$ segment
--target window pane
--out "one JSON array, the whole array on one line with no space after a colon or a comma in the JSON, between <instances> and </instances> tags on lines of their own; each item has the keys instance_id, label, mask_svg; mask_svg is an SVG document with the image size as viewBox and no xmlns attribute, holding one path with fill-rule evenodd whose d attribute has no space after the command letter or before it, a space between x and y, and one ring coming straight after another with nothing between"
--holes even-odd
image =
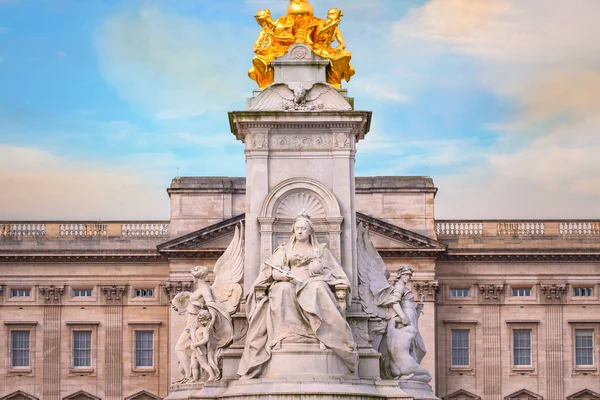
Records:
<instances>
[{"instance_id":1,"label":"window pane","mask_svg":"<svg viewBox=\"0 0 600 400\"><path fill-rule=\"evenodd\" d=\"M450 297L468 297L469 295L469 289L451 289L450 292Z\"/></svg>"},{"instance_id":2,"label":"window pane","mask_svg":"<svg viewBox=\"0 0 600 400\"><path fill-rule=\"evenodd\" d=\"M136 362L136 367L153 367L153 331L136 331L135 334Z\"/></svg>"},{"instance_id":3,"label":"window pane","mask_svg":"<svg viewBox=\"0 0 600 400\"><path fill-rule=\"evenodd\" d=\"M91 331L73 331L73 367L91 367Z\"/></svg>"},{"instance_id":4,"label":"window pane","mask_svg":"<svg viewBox=\"0 0 600 400\"><path fill-rule=\"evenodd\" d=\"M513 358L515 366L525 366L531 365L531 330L513 330Z\"/></svg>"},{"instance_id":5,"label":"window pane","mask_svg":"<svg viewBox=\"0 0 600 400\"><path fill-rule=\"evenodd\" d=\"M531 288L513 288L512 291L514 297L527 297L531 296Z\"/></svg>"},{"instance_id":6,"label":"window pane","mask_svg":"<svg viewBox=\"0 0 600 400\"><path fill-rule=\"evenodd\" d=\"M451 330L452 350L452 366L469 366L469 338L470 330Z\"/></svg>"},{"instance_id":7,"label":"window pane","mask_svg":"<svg viewBox=\"0 0 600 400\"><path fill-rule=\"evenodd\" d=\"M29 367L29 343L30 331L12 331L11 334L12 362L12 367Z\"/></svg>"},{"instance_id":8,"label":"window pane","mask_svg":"<svg viewBox=\"0 0 600 400\"><path fill-rule=\"evenodd\" d=\"M576 359L576 365L581 366L588 366L593 365L593 335L594 331L590 329L580 330L575 330L575 337Z\"/></svg>"}]
</instances>

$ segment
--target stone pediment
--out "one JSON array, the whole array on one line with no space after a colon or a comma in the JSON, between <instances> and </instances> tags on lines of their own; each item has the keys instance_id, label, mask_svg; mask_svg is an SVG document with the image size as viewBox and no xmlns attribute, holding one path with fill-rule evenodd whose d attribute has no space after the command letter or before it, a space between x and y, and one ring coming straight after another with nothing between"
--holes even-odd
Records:
<instances>
[{"instance_id":1,"label":"stone pediment","mask_svg":"<svg viewBox=\"0 0 600 400\"><path fill-rule=\"evenodd\" d=\"M225 250L230 243L232 239L237 225L245 220L245 213L237 216L171 240L157 246L159 253L174 256L178 255L185 256L195 255L201 254L205 255L218 256Z\"/></svg>"},{"instance_id":2,"label":"stone pediment","mask_svg":"<svg viewBox=\"0 0 600 400\"><path fill-rule=\"evenodd\" d=\"M68 396L63 398L63 400L101 400L100 398L82 390L80 390Z\"/></svg>"},{"instance_id":3,"label":"stone pediment","mask_svg":"<svg viewBox=\"0 0 600 400\"><path fill-rule=\"evenodd\" d=\"M584 389L567 397L567 400L600 400L600 394L592 391L588 389Z\"/></svg>"},{"instance_id":4,"label":"stone pediment","mask_svg":"<svg viewBox=\"0 0 600 400\"><path fill-rule=\"evenodd\" d=\"M443 397L442 399L445 400L481 400L481 397L471 393L465 390L462 389Z\"/></svg>"},{"instance_id":5,"label":"stone pediment","mask_svg":"<svg viewBox=\"0 0 600 400\"><path fill-rule=\"evenodd\" d=\"M162 398L149 392L145 390L143 390L125 398L124 400L161 400Z\"/></svg>"},{"instance_id":6,"label":"stone pediment","mask_svg":"<svg viewBox=\"0 0 600 400\"><path fill-rule=\"evenodd\" d=\"M446 251L446 246L437 241L420 234L407 230L361 213L357 213L357 223L362 223L368 225L374 244L382 256L396 256L409 257L414 256L434 257ZM245 221L245 213L235 217L168 241L157 246L159 253L170 256L176 256L191 257L201 255L218 257L227 247L233 238L236 225Z\"/></svg>"},{"instance_id":7,"label":"stone pediment","mask_svg":"<svg viewBox=\"0 0 600 400\"><path fill-rule=\"evenodd\" d=\"M14 392L5 396L0 398L0 400L39 400L38 398L34 396L19 390L19 391Z\"/></svg>"},{"instance_id":8,"label":"stone pediment","mask_svg":"<svg viewBox=\"0 0 600 400\"><path fill-rule=\"evenodd\" d=\"M504 398L506 400L543 400L543 397L528 390L524 389L523 389L509 395Z\"/></svg>"},{"instance_id":9,"label":"stone pediment","mask_svg":"<svg viewBox=\"0 0 600 400\"><path fill-rule=\"evenodd\" d=\"M362 223L368 226L373 242L375 246L383 257L390 256L429 256L434 257L446 251L446 245L428 237L397 226L361 213L357 212L357 223Z\"/></svg>"}]
</instances>

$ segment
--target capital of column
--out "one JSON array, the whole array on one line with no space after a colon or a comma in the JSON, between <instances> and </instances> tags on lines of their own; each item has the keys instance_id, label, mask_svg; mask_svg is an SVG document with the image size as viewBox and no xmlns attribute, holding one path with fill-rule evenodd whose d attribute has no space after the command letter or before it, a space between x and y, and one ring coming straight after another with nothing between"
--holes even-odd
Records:
<instances>
[{"instance_id":1,"label":"capital of column","mask_svg":"<svg viewBox=\"0 0 600 400\"><path fill-rule=\"evenodd\" d=\"M101 286L101 291L104 296L106 300L106 304L115 305L121 305L122 303L123 295L127 292L127 287L125 286L109 285L111 286Z\"/></svg>"},{"instance_id":2,"label":"capital of column","mask_svg":"<svg viewBox=\"0 0 600 400\"><path fill-rule=\"evenodd\" d=\"M548 300L561 300L566 292L566 284L558 284L552 283L554 284L540 284L540 288L541 292L545 295Z\"/></svg>"},{"instance_id":3,"label":"capital of column","mask_svg":"<svg viewBox=\"0 0 600 400\"><path fill-rule=\"evenodd\" d=\"M163 289L170 301L179 293L186 291L191 291L192 287L192 281L168 281L163 285Z\"/></svg>"},{"instance_id":4,"label":"capital of column","mask_svg":"<svg viewBox=\"0 0 600 400\"><path fill-rule=\"evenodd\" d=\"M504 292L504 284L480 284L478 286L479 290L482 295L484 299L491 303L492 302L496 303L501 301L500 295Z\"/></svg>"},{"instance_id":5,"label":"capital of column","mask_svg":"<svg viewBox=\"0 0 600 400\"><path fill-rule=\"evenodd\" d=\"M44 298L44 303L48 305L59 305L61 300L61 296L63 295L64 291L64 286L45 285L43 286L39 286L39 290L41 294Z\"/></svg>"},{"instance_id":6,"label":"capital of column","mask_svg":"<svg viewBox=\"0 0 600 400\"><path fill-rule=\"evenodd\" d=\"M440 287L438 281L413 281L412 284L413 288L417 294L418 299L424 298L425 301L435 302L437 295L440 291Z\"/></svg>"}]
</instances>

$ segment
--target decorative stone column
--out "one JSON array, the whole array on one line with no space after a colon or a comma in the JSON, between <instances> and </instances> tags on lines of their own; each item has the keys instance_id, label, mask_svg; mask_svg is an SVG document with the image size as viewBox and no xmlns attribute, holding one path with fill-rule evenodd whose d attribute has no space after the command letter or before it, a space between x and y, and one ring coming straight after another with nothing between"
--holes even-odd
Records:
<instances>
[{"instance_id":1,"label":"decorative stone column","mask_svg":"<svg viewBox=\"0 0 600 400\"><path fill-rule=\"evenodd\" d=\"M480 359L484 362L483 375L483 397L487 400L502 400L502 374L501 351L501 323L500 306L504 289L504 284L481 284L479 288L480 295L479 299L482 306L483 321L482 325L483 331L483 357Z\"/></svg>"},{"instance_id":2,"label":"decorative stone column","mask_svg":"<svg viewBox=\"0 0 600 400\"><path fill-rule=\"evenodd\" d=\"M106 322L105 365L105 400L119 400L123 398L123 389L122 385L123 379L123 297L127 291L126 286L102 286L101 291L105 298Z\"/></svg>"},{"instance_id":3,"label":"decorative stone column","mask_svg":"<svg viewBox=\"0 0 600 400\"><path fill-rule=\"evenodd\" d=\"M39 290L44 302L43 348L43 373L42 382L43 398L50 400L60 400L60 385L61 359L60 355L61 341L61 298L64 292L64 286L58 286L51 285L47 286L39 286Z\"/></svg>"},{"instance_id":4,"label":"decorative stone column","mask_svg":"<svg viewBox=\"0 0 600 400\"><path fill-rule=\"evenodd\" d=\"M566 286L565 284L540 284L541 298L545 304L546 326L546 354L545 358L546 364L546 377L547 399L565 399L564 390L563 325L563 303Z\"/></svg>"}]
</instances>

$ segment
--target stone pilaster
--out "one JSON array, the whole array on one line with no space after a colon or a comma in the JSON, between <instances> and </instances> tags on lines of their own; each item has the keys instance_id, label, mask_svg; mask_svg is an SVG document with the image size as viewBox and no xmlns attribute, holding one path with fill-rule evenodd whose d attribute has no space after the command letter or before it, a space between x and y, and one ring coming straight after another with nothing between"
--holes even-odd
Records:
<instances>
[{"instance_id":1,"label":"stone pilaster","mask_svg":"<svg viewBox=\"0 0 600 400\"><path fill-rule=\"evenodd\" d=\"M436 387L438 378L436 364L437 345L436 338L438 334L436 321L437 319L436 304L437 296L440 291L440 286L437 281L421 280L423 281L412 280L412 290L414 294L416 303L423 301L423 309L418 322L418 326L425 343L427 354L421 363L432 375L432 380L430 383L432 387Z\"/></svg>"},{"instance_id":2,"label":"stone pilaster","mask_svg":"<svg viewBox=\"0 0 600 400\"><path fill-rule=\"evenodd\" d=\"M567 285L548 284L550 285L540 284L540 291L544 295L546 304L545 308L546 320L546 349L545 353L547 398L550 400L557 400L565 398L564 391L564 363L563 354L564 350L563 335L563 308L562 304Z\"/></svg>"},{"instance_id":3,"label":"stone pilaster","mask_svg":"<svg viewBox=\"0 0 600 400\"><path fill-rule=\"evenodd\" d=\"M483 398L487 400L502 400L502 371L501 348L501 316L500 311L501 295L504 290L504 285L500 284L484 284L479 286L480 300L482 306L483 322L482 326L483 330L483 357L480 359L484 362L483 371Z\"/></svg>"},{"instance_id":4,"label":"stone pilaster","mask_svg":"<svg viewBox=\"0 0 600 400\"><path fill-rule=\"evenodd\" d=\"M61 298L64 292L64 286L39 286L39 290L44 302L43 348L43 373L42 382L43 398L50 400L60 400L60 382L61 360L60 354L61 342Z\"/></svg>"},{"instance_id":5,"label":"stone pilaster","mask_svg":"<svg viewBox=\"0 0 600 400\"><path fill-rule=\"evenodd\" d=\"M114 286L101 286L101 291L105 298L106 312L106 327L105 362L105 399L110 400L119 400L123 398L123 389L122 385L123 377L123 297L127 290L125 286Z\"/></svg>"}]
</instances>

